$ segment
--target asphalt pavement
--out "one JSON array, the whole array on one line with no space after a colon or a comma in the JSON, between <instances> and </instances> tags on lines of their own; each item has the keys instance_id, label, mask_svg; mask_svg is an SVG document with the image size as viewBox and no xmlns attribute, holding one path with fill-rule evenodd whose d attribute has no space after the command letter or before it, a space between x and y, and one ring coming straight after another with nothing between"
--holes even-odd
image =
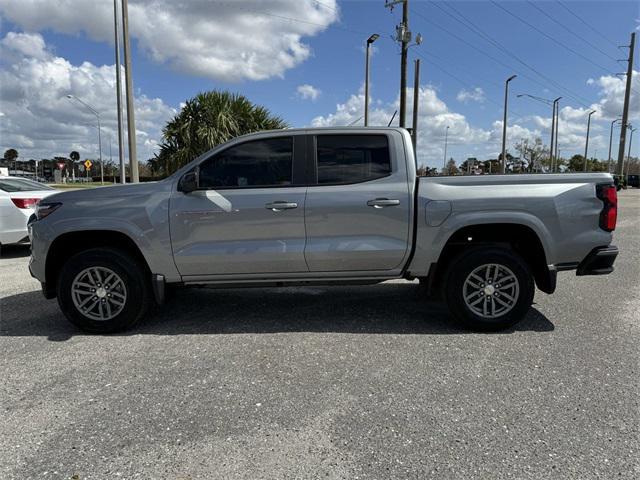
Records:
<instances>
[{"instance_id":1,"label":"asphalt pavement","mask_svg":"<svg viewBox=\"0 0 640 480\"><path fill-rule=\"evenodd\" d=\"M90 337L65 321L54 300L45 301L27 270L28 248L4 249L0 263L0 479L58 478L249 479L426 479L637 479L640 471L640 190L621 191L618 229L613 242L621 249L614 274L603 277L577 277L571 272L560 273L557 293L549 297L539 291L527 318L512 330L496 334L468 333L451 324L442 305L426 301L416 283L396 282L374 286L229 290L186 289L132 331L121 335Z\"/></svg>"}]
</instances>

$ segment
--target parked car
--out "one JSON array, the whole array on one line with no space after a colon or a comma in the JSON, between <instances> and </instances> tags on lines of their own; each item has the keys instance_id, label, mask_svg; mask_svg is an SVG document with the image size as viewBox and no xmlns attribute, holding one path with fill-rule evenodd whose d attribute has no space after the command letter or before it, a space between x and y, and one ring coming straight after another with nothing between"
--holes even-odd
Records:
<instances>
[{"instance_id":1,"label":"parked car","mask_svg":"<svg viewBox=\"0 0 640 480\"><path fill-rule=\"evenodd\" d=\"M37 202L57 191L53 188L32 180L18 177L0 176L0 245L20 243L28 243L29 239L27 227L28 218L34 213Z\"/></svg>"},{"instance_id":2,"label":"parked car","mask_svg":"<svg viewBox=\"0 0 640 480\"><path fill-rule=\"evenodd\" d=\"M473 330L494 330L510 327L523 318L532 304L535 288L550 294L555 290L558 270L576 270L577 275L610 274L618 251L611 243L617 215L617 197L611 174L577 174L417 177L411 138L406 130L397 128L344 128L281 130L239 137L208 152L162 181L56 194L40 203L31 227L32 253L29 270L41 282L45 298L57 297L61 309L71 322L88 332L113 332L130 327L144 315L151 300L162 304L166 285L231 287L324 284L370 284L392 279L420 279L432 295L440 291L454 317Z\"/></svg>"}]
</instances>

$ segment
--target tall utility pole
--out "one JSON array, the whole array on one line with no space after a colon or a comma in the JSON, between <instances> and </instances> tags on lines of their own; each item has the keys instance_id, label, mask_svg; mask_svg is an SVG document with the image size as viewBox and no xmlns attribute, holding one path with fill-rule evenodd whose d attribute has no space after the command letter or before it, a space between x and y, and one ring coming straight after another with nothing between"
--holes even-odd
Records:
<instances>
[{"instance_id":1,"label":"tall utility pole","mask_svg":"<svg viewBox=\"0 0 640 480\"><path fill-rule=\"evenodd\" d=\"M369 93L370 71L370 46L379 38L379 34L373 34L367 39L366 46L365 76L365 95L364 118L364 127L368 126Z\"/></svg>"},{"instance_id":2,"label":"tall utility pole","mask_svg":"<svg viewBox=\"0 0 640 480\"><path fill-rule=\"evenodd\" d=\"M417 168L417 158L416 151L418 131L418 121L419 99L419 88L420 66L420 59L416 59L414 62L414 75L413 108L412 137L414 152Z\"/></svg>"},{"instance_id":3,"label":"tall utility pole","mask_svg":"<svg viewBox=\"0 0 640 480\"><path fill-rule=\"evenodd\" d=\"M626 86L620 135L619 146L617 172L621 175L623 174L624 158L626 138L626 132L628 125L628 119L629 103L631 91L631 86L633 70L633 65L635 42L635 31L631 35L631 39L629 47L628 67L626 77Z\"/></svg>"},{"instance_id":4,"label":"tall utility pole","mask_svg":"<svg viewBox=\"0 0 640 480\"><path fill-rule=\"evenodd\" d=\"M589 138L590 128L591 116L597 111L593 110L588 114L588 123L587 128L585 145L584 162L583 171L586 172L587 170L587 162L588 148Z\"/></svg>"},{"instance_id":5,"label":"tall utility pole","mask_svg":"<svg viewBox=\"0 0 640 480\"><path fill-rule=\"evenodd\" d=\"M126 93L127 113L128 135L129 157L131 172L131 179L133 183L139 183L138 165L136 153L136 140L135 123L132 80L131 58L129 34L128 21L128 0L122 0L123 37L125 69Z\"/></svg>"},{"instance_id":6,"label":"tall utility pole","mask_svg":"<svg viewBox=\"0 0 640 480\"><path fill-rule=\"evenodd\" d=\"M408 47L411 35L409 30L408 21L408 0L404 0L403 5L403 17L401 31L402 35L401 44L401 60L400 111L399 127L405 127L406 113L406 97L407 75L407 63Z\"/></svg>"},{"instance_id":7,"label":"tall utility pole","mask_svg":"<svg viewBox=\"0 0 640 480\"><path fill-rule=\"evenodd\" d=\"M611 122L610 133L609 151L608 156L608 167L607 172L611 174L611 164L612 142L613 130L615 123L619 122L621 118L617 118Z\"/></svg>"},{"instance_id":8,"label":"tall utility pole","mask_svg":"<svg viewBox=\"0 0 640 480\"><path fill-rule=\"evenodd\" d=\"M505 82L504 112L503 121L502 149L501 173L504 174L506 170L506 144L507 122L508 98L508 87L510 81L517 77L517 75L511 75Z\"/></svg>"},{"instance_id":9,"label":"tall utility pole","mask_svg":"<svg viewBox=\"0 0 640 480\"><path fill-rule=\"evenodd\" d=\"M401 64L400 87L400 107L399 126L403 128L406 126L406 98L407 76L407 57L409 45L411 38L408 21L409 11L408 0L385 0L385 7L392 9L397 4L402 3L403 9L403 15L402 22L396 28L397 35L395 39L401 43Z\"/></svg>"},{"instance_id":10,"label":"tall utility pole","mask_svg":"<svg viewBox=\"0 0 640 480\"><path fill-rule=\"evenodd\" d=\"M118 0L114 0L114 22L115 42L116 86L117 90L116 94L117 104L118 145L119 149L120 181L123 185L126 181L126 173L124 159L124 145L122 109L122 102L121 95L122 91L121 82L120 44L118 13Z\"/></svg>"}]
</instances>

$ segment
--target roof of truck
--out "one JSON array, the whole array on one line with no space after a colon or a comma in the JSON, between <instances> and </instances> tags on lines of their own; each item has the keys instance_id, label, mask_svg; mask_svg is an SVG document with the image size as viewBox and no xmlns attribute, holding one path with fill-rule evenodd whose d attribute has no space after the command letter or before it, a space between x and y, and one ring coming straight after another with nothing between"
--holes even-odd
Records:
<instances>
[{"instance_id":1,"label":"roof of truck","mask_svg":"<svg viewBox=\"0 0 640 480\"><path fill-rule=\"evenodd\" d=\"M266 134L282 132L295 133L299 133L313 131L334 131L338 130L351 131L361 131L374 130L378 131L383 130L395 131L406 130L406 128L381 126L370 126L366 127L362 126L329 126L327 127L302 127L256 131L236 137L236 138L240 138L252 135L261 134Z\"/></svg>"}]
</instances>

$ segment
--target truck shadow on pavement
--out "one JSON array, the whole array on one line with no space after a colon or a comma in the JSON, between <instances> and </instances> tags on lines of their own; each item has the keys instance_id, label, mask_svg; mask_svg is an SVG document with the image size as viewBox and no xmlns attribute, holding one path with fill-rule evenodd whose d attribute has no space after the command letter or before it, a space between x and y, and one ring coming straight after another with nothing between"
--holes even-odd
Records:
<instances>
[{"instance_id":1,"label":"truck shadow on pavement","mask_svg":"<svg viewBox=\"0 0 640 480\"><path fill-rule=\"evenodd\" d=\"M6 259L23 258L30 256L30 245L23 245L5 245L0 248L0 258Z\"/></svg>"},{"instance_id":2,"label":"truck shadow on pavement","mask_svg":"<svg viewBox=\"0 0 640 480\"><path fill-rule=\"evenodd\" d=\"M424 291L416 284L401 283L370 286L328 287L262 288L224 290L200 289L177 289L165 306L151 308L144 320L130 330L119 335L144 335L219 334L310 332L323 333L390 334L453 334L474 333L462 329L450 319L447 310L441 303L424 299ZM45 336L52 341L63 341L84 333L66 321L55 300L46 301L38 290L6 297L0 300L0 336ZM525 319L513 328L499 334L521 331L548 332L555 330L553 323L535 308L531 308Z\"/></svg>"}]
</instances>

